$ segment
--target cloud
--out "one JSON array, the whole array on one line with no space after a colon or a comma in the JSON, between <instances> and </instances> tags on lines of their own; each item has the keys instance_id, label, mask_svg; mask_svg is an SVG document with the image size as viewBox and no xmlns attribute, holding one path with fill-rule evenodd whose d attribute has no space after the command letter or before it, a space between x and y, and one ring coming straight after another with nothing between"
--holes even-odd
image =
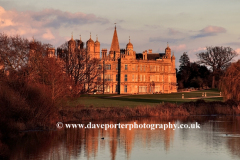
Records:
<instances>
[{"instance_id":1,"label":"cloud","mask_svg":"<svg viewBox=\"0 0 240 160\"><path fill-rule=\"evenodd\" d=\"M46 27L49 27L58 28L61 26L67 27L77 25L87 24L98 23L105 24L103 23L108 23L108 20L100 17L98 17L93 14L87 14L79 12L75 13L65 12L59 10L51 9L45 9L45 10L38 12L31 12L30 14L33 21L41 22L45 22L42 24Z\"/></svg>"},{"instance_id":2,"label":"cloud","mask_svg":"<svg viewBox=\"0 0 240 160\"><path fill-rule=\"evenodd\" d=\"M175 43L179 41L183 41L185 39L183 38L171 38L157 37L150 37L149 40L149 42L166 42Z\"/></svg>"},{"instance_id":3,"label":"cloud","mask_svg":"<svg viewBox=\"0 0 240 160\"><path fill-rule=\"evenodd\" d=\"M179 44L181 45L171 46L170 45L171 50L175 52L181 52L186 50L186 44Z\"/></svg>"},{"instance_id":4,"label":"cloud","mask_svg":"<svg viewBox=\"0 0 240 160\"><path fill-rule=\"evenodd\" d=\"M169 35L175 35L180 33L182 33L172 28L168 28L169 31L168 32Z\"/></svg>"},{"instance_id":5,"label":"cloud","mask_svg":"<svg viewBox=\"0 0 240 160\"><path fill-rule=\"evenodd\" d=\"M226 43L226 45L233 46L240 46L240 42L229 42L231 43Z\"/></svg>"},{"instance_id":6,"label":"cloud","mask_svg":"<svg viewBox=\"0 0 240 160\"><path fill-rule=\"evenodd\" d=\"M66 38L59 35L60 29L64 28L64 30L71 28L78 28L83 25L96 24L100 25L103 24L108 23L108 19L102 18L97 16L93 14L87 14L80 12L72 13L54 9L45 9L41 11L22 11L22 12L14 10L6 10L0 6L0 30L5 33L9 35L15 35L17 34L26 38L32 39L32 35L38 40L56 45L61 40Z\"/></svg>"},{"instance_id":7,"label":"cloud","mask_svg":"<svg viewBox=\"0 0 240 160\"><path fill-rule=\"evenodd\" d=\"M208 26L199 31L200 33L196 35L192 36L192 38L199 38L211 36L214 36L220 33L226 33L226 29L222 27L214 26Z\"/></svg>"},{"instance_id":8,"label":"cloud","mask_svg":"<svg viewBox=\"0 0 240 160\"><path fill-rule=\"evenodd\" d=\"M52 33L48 28L46 31L47 32L43 34L42 37L42 38L50 40L55 39L54 35Z\"/></svg>"},{"instance_id":9,"label":"cloud","mask_svg":"<svg viewBox=\"0 0 240 160\"><path fill-rule=\"evenodd\" d=\"M235 50L239 55L240 53L240 48L238 48Z\"/></svg>"}]
</instances>

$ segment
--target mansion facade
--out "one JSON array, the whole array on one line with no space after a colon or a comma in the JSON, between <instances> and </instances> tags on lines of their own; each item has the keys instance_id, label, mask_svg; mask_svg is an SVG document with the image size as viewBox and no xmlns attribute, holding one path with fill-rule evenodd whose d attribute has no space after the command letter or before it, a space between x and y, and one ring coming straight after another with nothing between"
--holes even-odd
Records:
<instances>
[{"instance_id":1,"label":"mansion facade","mask_svg":"<svg viewBox=\"0 0 240 160\"><path fill-rule=\"evenodd\" d=\"M168 93L177 92L176 74L175 65L175 56L171 54L171 50L168 45L164 53L152 53L151 49L143 51L142 53L136 53L133 48L133 44L129 41L129 42L124 49L120 49L118 39L116 25L115 27L111 47L109 53L107 49L102 49L100 54L100 43L98 39L94 42L91 38L86 42L86 46L87 54L92 58L96 58L100 61L98 69L103 69L103 73L101 76L97 77L103 81L103 85L100 85L96 87L97 93L114 94L143 94L164 93ZM76 47L75 40L74 42L73 38L68 42L68 46L69 52ZM78 46L79 48L83 48L83 44L80 37L80 40Z\"/></svg>"}]
</instances>

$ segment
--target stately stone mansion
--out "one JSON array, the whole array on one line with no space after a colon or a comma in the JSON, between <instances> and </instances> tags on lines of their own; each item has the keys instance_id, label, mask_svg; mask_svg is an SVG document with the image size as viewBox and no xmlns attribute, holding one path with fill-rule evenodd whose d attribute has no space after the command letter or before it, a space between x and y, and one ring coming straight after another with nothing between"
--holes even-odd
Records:
<instances>
[{"instance_id":1,"label":"stately stone mansion","mask_svg":"<svg viewBox=\"0 0 240 160\"><path fill-rule=\"evenodd\" d=\"M171 50L169 46L165 49L165 53L152 53L151 49L143 51L142 53L136 53L133 48L133 44L129 41L125 49L120 49L118 39L116 25L115 27L111 47L109 53L108 53L107 49L102 49L100 57L100 42L97 40L94 42L91 38L87 41L86 46L88 53L91 57L100 58L100 64L104 65L106 69L103 76L101 77L105 79L104 86L105 93L117 94L115 93L124 94L143 94L162 93L166 93L177 92L176 76L175 63L175 56L171 54Z\"/></svg>"},{"instance_id":2,"label":"stately stone mansion","mask_svg":"<svg viewBox=\"0 0 240 160\"><path fill-rule=\"evenodd\" d=\"M120 49L118 39L116 25L115 27L111 47L109 53L107 49L102 49L100 54L100 43L98 39L94 42L91 38L86 42L86 46L87 54L92 58L96 58L100 60L99 68L105 68L101 77L97 77L103 80L104 88L103 85L97 87L97 93L103 93L110 94L145 94L162 93L166 93L177 92L176 76L175 63L175 56L171 54L171 50L169 46L165 49L165 53L152 53L151 49L143 51L142 53L136 53L133 48L133 44L129 41L125 49ZM68 43L69 52L76 47L76 42L72 39ZM81 38L78 44L80 48L83 48Z\"/></svg>"}]
</instances>

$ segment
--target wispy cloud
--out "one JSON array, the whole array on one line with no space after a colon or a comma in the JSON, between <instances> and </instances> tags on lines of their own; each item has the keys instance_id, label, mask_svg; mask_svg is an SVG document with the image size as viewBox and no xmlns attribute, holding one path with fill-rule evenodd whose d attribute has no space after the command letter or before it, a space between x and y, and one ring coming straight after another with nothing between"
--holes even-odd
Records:
<instances>
[{"instance_id":1,"label":"wispy cloud","mask_svg":"<svg viewBox=\"0 0 240 160\"><path fill-rule=\"evenodd\" d=\"M172 28L168 28L168 34L171 35L176 35L180 33L181 33L181 32Z\"/></svg>"},{"instance_id":2,"label":"wispy cloud","mask_svg":"<svg viewBox=\"0 0 240 160\"><path fill-rule=\"evenodd\" d=\"M220 33L226 33L226 29L222 27L214 26L208 26L199 31L199 34L193 36L190 38L199 38L211 36L214 36Z\"/></svg>"},{"instance_id":3,"label":"wispy cloud","mask_svg":"<svg viewBox=\"0 0 240 160\"><path fill-rule=\"evenodd\" d=\"M183 39L185 38L171 38L157 37L150 37L149 40L149 42L164 42L168 43L166 42L175 43L181 41L185 40Z\"/></svg>"}]
</instances>

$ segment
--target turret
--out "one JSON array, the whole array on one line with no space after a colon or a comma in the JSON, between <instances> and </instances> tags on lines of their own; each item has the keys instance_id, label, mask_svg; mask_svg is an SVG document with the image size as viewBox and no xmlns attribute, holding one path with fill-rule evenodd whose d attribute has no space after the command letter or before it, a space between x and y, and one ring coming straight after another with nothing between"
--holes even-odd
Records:
<instances>
[{"instance_id":1,"label":"turret","mask_svg":"<svg viewBox=\"0 0 240 160\"><path fill-rule=\"evenodd\" d=\"M98 37L96 37L96 40L94 46L95 58L98 58L99 60L100 56L100 42L98 41Z\"/></svg>"},{"instance_id":2,"label":"turret","mask_svg":"<svg viewBox=\"0 0 240 160\"><path fill-rule=\"evenodd\" d=\"M78 49L83 49L84 45L84 44L81 39L81 35L80 34L80 38L78 42Z\"/></svg>"},{"instance_id":3,"label":"turret","mask_svg":"<svg viewBox=\"0 0 240 160\"><path fill-rule=\"evenodd\" d=\"M89 58L94 58L94 42L91 38L91 32L90 34L90 38L87 42L86 44L87 46L86 45L87 49L87 54L91 57Z\"/></svg>"},{"instance_id":4,"label":"turret","mask_svg":"<svg viewBox=\"0 0 240 160\"><path fill-rule=\"evenodd\" d=\"M167 48L165 50L165 54L166 58L169 58L170 60L171 56L171 50L167 42Z\"/></svg>"},{"instance_id":5,"label":"turret","mask_svg":"<svg viewBox=\"0 0 240 160\"><path fill-rule=\"evenodd\" d=\"M55 48L48 48L47 51L48 57L50 58L55 57Z\"/></svg>"},{"instance_id":6,"label":"turret","mask_svg":"<svg viewBox=\"0 0 240 160\"><path fill-rule=\"evenodd\" d=\"M72 33L71 40L68 41L68 48L69 54L73 54L75 52L76 44L76 43L73 39L73 35Z\"/></svg>"},{"instance_id":7,"label":"turret","mask_svg":"<svg viewBox=\"0 0 240 160\"><path fill-rule=\"evenodd\" d=\"M129 42L126 46L126 51L127 53L125 54L130 55L132 56L133 54L133 46L131 42L130 41L130 36L129 38Z\"/></svg>"}]
</instances>

